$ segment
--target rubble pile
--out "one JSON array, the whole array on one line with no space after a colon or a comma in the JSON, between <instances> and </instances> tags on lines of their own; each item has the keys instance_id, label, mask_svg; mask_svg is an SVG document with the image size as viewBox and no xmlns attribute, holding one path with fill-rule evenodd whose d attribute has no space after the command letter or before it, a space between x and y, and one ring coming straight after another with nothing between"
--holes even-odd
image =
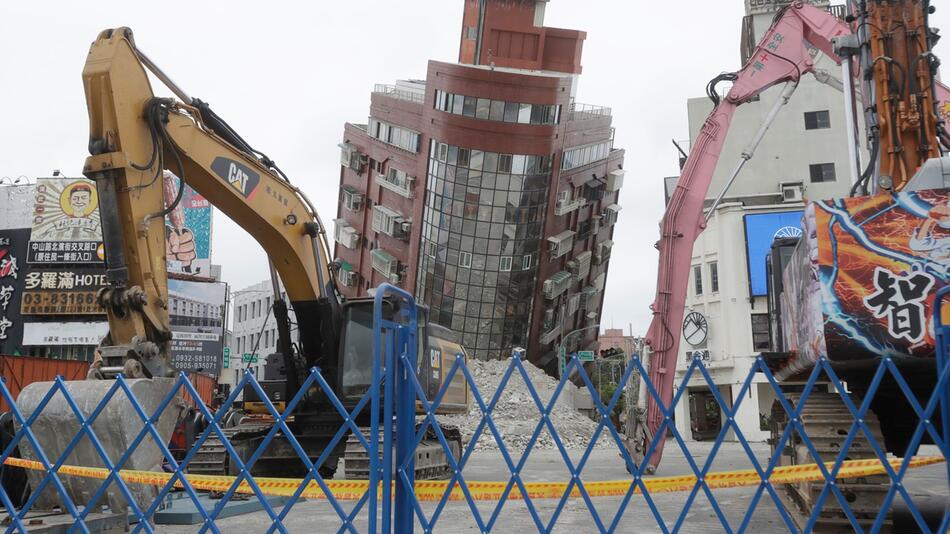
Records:
<instances>
[{"instance_id":1,"label":"rubble pile","mask_svg":"<svg viewBox=\"0 0 950 534\"><path fill-rule=\"evenodd\" d=\"M515 368L491 415L508 451L524 451L540 420L540 412L519 371ZM551 421L565 449L583 449L587 447L598 424L574 409L571 395L576 388L570 382L562 390L551 413ZM468 366L486 406L490 403L510 363L506 360L469 360ZM441 424L458 426L467 447L484 415L473 398L470 412L464 415L438 416ZM558 381L525 360L524 367L543 405L547 406L558 385ZM498 444L486 423L474 450L498 450ZM557 449L556 443L546 425L537 438L534 449ZM596 448L617 447L606 427L601 432Z\"/></svg>"}]
</instances>

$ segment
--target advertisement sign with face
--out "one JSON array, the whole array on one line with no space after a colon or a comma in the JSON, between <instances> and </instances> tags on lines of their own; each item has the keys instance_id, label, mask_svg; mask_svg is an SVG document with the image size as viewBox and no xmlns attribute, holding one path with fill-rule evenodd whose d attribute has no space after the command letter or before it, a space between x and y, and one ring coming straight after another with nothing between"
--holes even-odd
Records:
<instances>
[{"instance_id":1,"label":"advertisement sign with face","mask_svg":"<svg viewBox=\"0 0 950 534\"><path fill-rule=\"evenodd\" d=\"M210 267L212 206L209 201L185 184L180 200L166 217L166 251L167 267L170 272L210 277ZM179 178L170 172L165 171L163 184L166 207L172 205L177 197L181 182Z\"/></svg>"},{"instance_id":2,"label":"advertisement sign with face","mask_svg":"<svg viewBox=\"0 0 950 534\"><path fill-rule=\"evenodd\" d=\"M54 177L50 178L38 178L34 191L31 235L27 261L31 263L101 263L104 259L99 212L98 195L94 183L84 178L72 178Z\"/></svg>"}]
</instances>

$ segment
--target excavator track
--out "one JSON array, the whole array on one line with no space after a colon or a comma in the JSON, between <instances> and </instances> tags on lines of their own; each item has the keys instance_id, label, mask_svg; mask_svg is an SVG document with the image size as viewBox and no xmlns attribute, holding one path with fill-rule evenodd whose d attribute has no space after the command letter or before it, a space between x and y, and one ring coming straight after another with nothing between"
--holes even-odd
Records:
<instances>
[{"instance_id":1,"label":"excavator track","mask_svg":"<svg viewBox=\"0 0 950 534\"><path fill-rule=\"evenodd\" d=\"M855 420L837 393L813 391L806 400L800 419L809 440L820 457L821 462L835 461ZM888 489L889 478L885 474L867 477L835 480L835 484L844 496L852 513L863 529L869 529L879 514ZM780 450L776 449L788 421L788 415L777 400L772 407L772 453L781 455L778 465L810 464L816 461L800 434L794 428ZM799 529L803 529L808 523L824 486L824 481L782 485L784 490L779 492L787 510ZM812 532L821 533L850 533L855 530L835 495L829 492L822 503L817 521ZM877 458L866 435L859 429L847 453L846 460L871 459ZM879 445L884 443L877 416L869 412L863 420ZM801 393L789 393L785 396L793 408L798 408ZM881 532L891 532L893 525L889 512Z\"/></svg>"},{"instance_id":2,"label":"excavator track","mask_svg":"<svg viewBox=\"0 0 950 534\"><path fill-rule=\"evenodd\" d=\"M192 474L211 475L234 475L230 471L230 458L226 448L216 432L212 432L195 454L188 466L188 472ZM273 424L261 423L244 424L223 429L223 433L231 445L237 449L241 440L265 434L270 430Z\"/></svg>"},{"instance_id":3,"label":"excavator track","mask_svg":"<svg viewBox=\"0 0 950 534\"><path fill-rule=\"evenodd\" d=\"M416 449L415 466L415 480L435 480L446 479L450 477L452 470L444 449L431 427L427 431L427 435ZM348 438L344 458L345 475L347 479L369 479L369 454L356 436L351 433ZM440 426L442 431L449 444L456 461L461 457L462 445L461 433L457 427L451 426ZM360 431L369 443L370 427L361 427ZM383 438L380 434L379 443L379 453L382 458Z\"/></svg>"}]
</instances>

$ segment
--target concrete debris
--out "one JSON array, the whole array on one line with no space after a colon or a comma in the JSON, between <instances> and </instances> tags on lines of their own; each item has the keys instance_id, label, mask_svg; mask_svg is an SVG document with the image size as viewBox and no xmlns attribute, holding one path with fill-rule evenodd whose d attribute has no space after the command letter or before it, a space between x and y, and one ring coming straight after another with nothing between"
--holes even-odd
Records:
<instances>
[{"instance_id":1,"label":"concrete debris","mask_svg":"<svg viewBox=\"0 0 950 534\"><path fill-rule=\"evenodd\" d=\"M491 416L509 451L524 451L540 420L540 411L533 399L519 371L515 368ZM573 408L573 394L587 394L586 388L579 389L568 383L562 390L551 413L551 421L565 449L583 449L587 447L597 426L596 422ZM487 361L470 360L468 365L484 402L488 407L510 363L507 359ZM443 425L455 425L459 427L465 446L470 442L476 429L483 418L483 413L473 398L469 414L438 416ZM553 396L558 385L557 380L529 362L524 362L524 368L545 408ZM474 450L497 450L499 446L486 423ZM551 433L545 426L539 435L533 449L557 449ZM616 444L605 425L600 434L596 448L616 448Z\"/></svg>"}]
</instances>

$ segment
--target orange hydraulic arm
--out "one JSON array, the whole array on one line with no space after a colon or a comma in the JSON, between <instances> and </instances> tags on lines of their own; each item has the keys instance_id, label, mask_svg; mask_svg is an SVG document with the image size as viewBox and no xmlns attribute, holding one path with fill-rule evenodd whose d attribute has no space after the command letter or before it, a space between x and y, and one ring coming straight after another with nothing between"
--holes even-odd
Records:
<instances>
[{"instance_id":1,"label":"orange hydraulic arm","mask_svg":"<svg viewBox=\"0 0 950 534\"><path fill-rule=\"evenodd\" d=\"M926 160L940 156L938 121L935 103L936 92L935 75L937 60L930 50L927 20L929 2L921 0L887 1L873 0L867 2L866 22L862 25L867 28L873 69L873 82L876 92L875 104L881 128L880 149L880 174L893 179L893 189L899 191Z\"/></svg>"}]
</instances>

